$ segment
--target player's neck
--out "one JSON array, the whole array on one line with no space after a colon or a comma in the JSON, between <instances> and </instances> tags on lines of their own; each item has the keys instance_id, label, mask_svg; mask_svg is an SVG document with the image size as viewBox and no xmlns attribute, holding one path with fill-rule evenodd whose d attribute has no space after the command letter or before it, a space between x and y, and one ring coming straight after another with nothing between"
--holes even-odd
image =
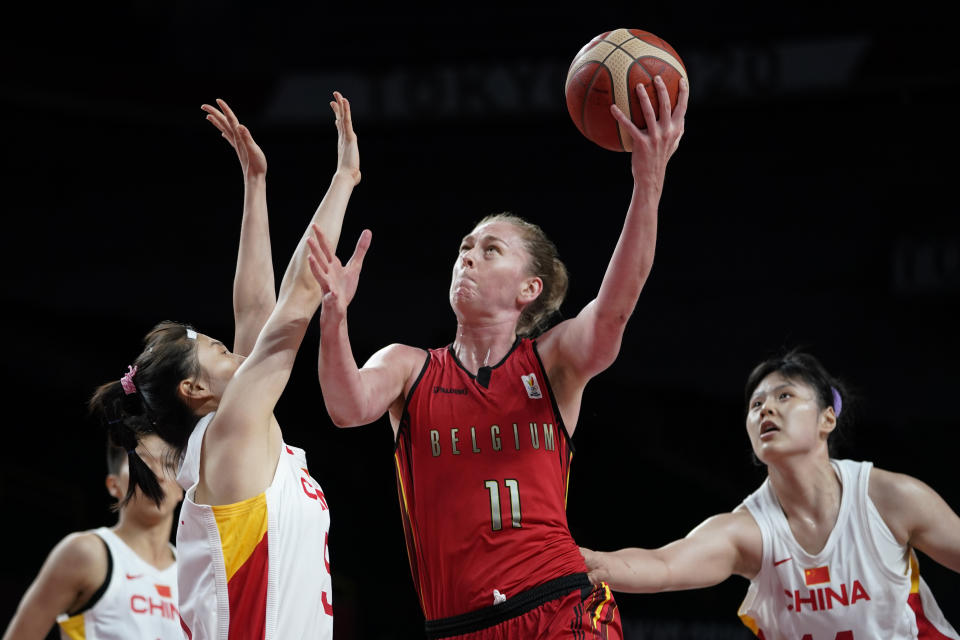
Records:
<instances>
[{"instance_id":1,"label":"player's neck","mask_svg":"<svg viewBox=\"0 0 960 640\"><path fill-rule=\"evenodd\" d=\"M122 513L118 523L113 529L114 533L147 563L161 569L168 567L174 560L169 544L172 521L172 514L155 521L143 522Z\"/></svg>"},{"instance_id":2,"label":"player's neck","mask_svg":"<svg viewBox=\"0 0 960 640\"><path fill-rule=\"evenodd\" d=\"M456 339L453 344L453 350L462 365L468 370L476 373L479 368L486 366L492 366L500 362L509 352L516 340L515 323L508 322L484 324L468 324L460 322L458 326Z\"/></svg>"},{"instance_id":3,"label":"player's neck","mask_svg":"<svg viewBox=\"0 0 960 640\"><path fill-rule=\"evenodd\" d=\"M813 538L825 541L836 522L842 494L842 485L828 459L799 458L769 467L769 476L780 505L799 542L803 543L803 538ZM815 553L820 549L807 549Z\"/></svg>"}]
</instances>

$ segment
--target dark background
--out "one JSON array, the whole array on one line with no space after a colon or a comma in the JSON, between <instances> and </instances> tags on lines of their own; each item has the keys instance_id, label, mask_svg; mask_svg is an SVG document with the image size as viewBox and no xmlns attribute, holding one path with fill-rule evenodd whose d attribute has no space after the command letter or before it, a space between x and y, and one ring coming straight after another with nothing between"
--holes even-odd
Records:
<instances>
[{"instance_id":1,"label":"dark background","mask_svg":"<svg viewBox=\"0 0 960 640\"><path fill-rule=\"evenodd\" d=\"M352 198L339 252L346 257L364 226L375 233L350 321L357 360L394 341L430 348L451 342L456 322L445 298L458 240L485 214L507 209L540 224L556 243L573 277L563 313L571 317L596 294L632 190L628 156L602 150L579 135L566 112L562 86L571 57L593 36L616 27L644 28L671 42L687 65L692 87L685 136L670 165L661 205L656 264L625 335L619 360L588 386L576 436L568 515L577 542L590 547L657 546L684 535L706 516L735 507L765 476L752 462L743 426L742 385L752 365L782 347L805 346L858 394L839 454L921 477L960 509L956 470L958 389L956 311L960 288L960 232L955 195L958 69L944 16L917 2L886 12L822 4L588 3L578 8L458 6L438 10L365 4L300 6L138 1L111 10L43 5L4 24L0 86L2 160L5 445L0 486L8 543L0 584L0 625L5 625L50 548L68 532L110 523L101 430L84 416L84 402L96 385L122 375L151 325L164 318L184 320L229 343L232 333L231 292L242 200L242 179L234 153L204 119L199 104L226 98L268 155L271 228L278 277L335 168L335 133L327 101L335 88L352 99L364 179ZM312 326L277 414L289 442L305 447L333 512L331 536L337 638L421 638L422 619L409 576L395 494L391 433L385 418L366 428L336 431L325 414L314 372L318 334ZM735 615L748 583L735 577L712 590L617 598L631 638L748 638ZM960 577L921 557L922 569L948 619L960 624Z\"/></svg>"}]
</instances>

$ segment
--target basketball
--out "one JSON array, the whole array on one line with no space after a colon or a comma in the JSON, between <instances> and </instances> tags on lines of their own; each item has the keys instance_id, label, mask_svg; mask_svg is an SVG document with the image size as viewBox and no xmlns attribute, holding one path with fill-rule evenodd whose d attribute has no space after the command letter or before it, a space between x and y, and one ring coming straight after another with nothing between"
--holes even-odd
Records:
<instances>
[{"instance_id":1,"label":"basketball","mask_svg":"<svg viewBox=\"0 0 960 640\"><path fill-rule=\"evenodd\" d=\"M664 40L648 32L636 29L618 29L601 34L594 38L577 53L569 68L565 86L565 92L568 111L576 126L585 137L604 148L615 151L632 151L632 139L610 112L610 105L615 104L641 129L646 127L636 89L637 84L643 84L658 118L660 113L659 98L652 78L659 74L666 84L672 107L676 107L680 78L687 78L685 67L675 50Z\"/></svg>"}]
</instances>

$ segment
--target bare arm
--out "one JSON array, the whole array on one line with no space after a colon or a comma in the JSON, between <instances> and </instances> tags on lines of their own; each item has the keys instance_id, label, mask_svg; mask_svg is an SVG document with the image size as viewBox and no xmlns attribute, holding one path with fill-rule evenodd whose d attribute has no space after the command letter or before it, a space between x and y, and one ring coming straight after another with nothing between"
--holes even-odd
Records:
<instances>
[{"instance_id":1,"label":"bare arm","mask_svg":"<svg viewBox=\"0 0 960 640\"><path fill-rule=\"evenodd\" d=\"M89 533L74 533L66 537L52 550L37 576L24 595L4 635L2 640L43 640L60 614L75 610L85 604L106 578L108 564L105 546L96 535Z\"/></svg>"},{"instance_id":2,"label":"bare arm","mask_svg":"<svg viewBox=\"0 0 960 640\"><path fill-rule=\"evenodd\" d=\"M657 549L629 548L611 552L599 552L581 549L589 570L589 577L593 583L607 582L614 591L641 593L692 589L713 586L735 574L751 579L759 572L762 549L761 534L755 522L745 509L730 513L714 516L703 522L684 538Z\"/></svg>"},{"instance_id":3,"label":"bare arm","mask_svg":"<svg viewBox=\"0 0 960 640\"><path fill-rule=\"evenodd\" d=\"M244 177L244 199L238 255L233 290L233 300L235 325L234 352L245 356L249 354L260 331L276 304L276 297L266 199L266 180L267 164L265 155L253 139L249 129L240 123L234 113L224 100L217 99L219 109L207 104L201 106L207 118L221 133L237 153Z\"/></svg>"},{"instance_id":4,"label":"bare arm","mask_svg":"<svg viewBox=\"0 0 960 640\"><path fill-rule=\"evenodd\" d=\"M671 114L670 101L665 84L657 76L656 83L661 109L658 120L645 90L639 87L637 91L648 128L641 131L614 106L612 113L630 132L633 141L632 164L634 188L622 230L597 295L578 315L556 326L539 340L540 349L552 381L556 378L578 395L586 381L609 366L618 354L626 323L632 313L652 266L657 231L657 211L668 161L677 147L683 131L688 95L686 83L682 81L676 107ZM562 388L557 394L565 395Z\"/></svg>"},{"instance_id":5,"label":"bare arm","mask_svg":"<svg viewBox=\"0 0 960 640\"><path fill-rule=\"evenodd\" d=\"M391 345L380 350L367 361L362 369L358 368L350 343L347 321L347 307L352 300L358 285L361 265L352 260L343 266L332 253L328 252L315 264L314 275L324 291L320 320L321 335L318 359L318 376L327 412L337 427L348 427L369 424L391 409L398 419L398 407L402 406L404 394L426 356L422 350L398 344Z\"/></svg>"},{"instance_id":6,"label":"bare arm","mask_svg":"<svg viewBox=\"0 0 960 640\"><path fill-rule=\"evenodd\" d=\"M292 256L281 283L277 304L259 335L251 354L238 369L227 387L204 441L204 459L200 489L206 501L216 504L227 504L256 495L269 484L279 451L281 434L273 416L273 410L289 378L295 357L310 321L321 301L322 290L311 272L310 261L322 254L321 246L331 241L323 235L320 222L338 221L335 236L339 238L339 225L353 189L360 177L358 155L347 101L336 93L337 101L331 104L334 110L339 134L338 167L326 194ZM353 259L361 262L369 242L369 232L363 232Z\"/></svg>"},{"instance_id":7,"label":"bare arm","mask_svg":"<svg viewBox=\"0 0 960 640\"><path fill-rule=\"evenodd\" d=\"M869 494L894 536L902 543L918 549L942 565L960 574L960 518L936 491L921 481L908 475L889 472L874 468L871 472Z\"/></svg>"}]
</instances>

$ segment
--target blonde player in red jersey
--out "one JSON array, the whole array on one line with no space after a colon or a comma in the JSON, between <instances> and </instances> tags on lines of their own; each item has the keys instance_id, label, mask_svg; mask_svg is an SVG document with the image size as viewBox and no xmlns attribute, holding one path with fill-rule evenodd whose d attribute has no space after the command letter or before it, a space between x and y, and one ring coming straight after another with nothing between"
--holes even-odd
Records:
<instances>
[{"instance_id":1,"label":"blonde player in red jersey","mask_svg":"<svg viewBox=\"0 0 960 640\"><path fill-rule=\"evenodd\" d=\"M275 294L266 216L265 183L266 162L249 133L221 100L219 110L205 106L208 116L238 151L246 178L244 217L234 290L237 353L231 353L224 344L181 323L161 322L146 336L146 346L120 380L100 386L89 404L106 422L120 417L134 440L156 433L170 446L179 460L178 483L186 490L177 535L180 614L186 636L192 640L211 638L332 638L333 613L326 541L330 518L324 493L308 472L304 452L286 444L272 411L291 374L293 362L310 320L321 301L322 291L309 269L321 241L336 246L349 197L360 179L359 153L348 101L336 91L331 104L338 132L337 167L326 194L288 264L279 291ZM160 501L164 493L153 473L142 469L130 478L149 496ZM363 233L353 259L359 265L369 241L369 232Z\"/></svg>"},{"instance_id":2,"label":"blonde player in red jersey","mask_svg":"<svg viewBox=\"0 0 960 640\"><path fill-rule=\"evenodd\" d=\"M613 114L632 135L633 194L618 242L596 298L576 316L531 339L563 301L567 274L552 244L538 227L508 214L488 217L464 238L454 264L449 299L457 320L455 339L447 348L427 351L397 343L378 351L360 369L354 360L347 331L346 311L356 289L358 270L343 269L333 257L316 272L325 292L321 314L320 382L326 407L334 423L343 427L372 423L387 412L395 434L398 486L411 567L430 638L581 637L586 633L619 638L621 623L607 588L592 589L566 521L565 498L570 451L568 439L576 427L584 385L616 359L624 330L650 270L654 254L658 205L667 163L682 136L688 91L684 81L674 110L659 76L655 82L662 108L658 118L642 86L637 91L648 129L640 131L617 109Z\"/></svg>"},{"instance_id":3,"label":"blonde player in red jersey","mask_svg":"<svg viewBox=\"0 0 960 640\"><path fill-rule=\"evenodd\" d=\"M607 582L614 590L643 593L709 587L737 574L752 581L740 611L741 620L762 640L957 640L960 636L944 618L922 578L914 549L919 549L944 566L960 573L960 518L934 490L916 478L875 468L871 463L831 459L827 443L843 413L843 386L810 354L791 352L759 364L746 384L746 427L755 455L768 467L768 479L734 511L707 519L683 539L654 550L633 548L607 552L582 549L593 582Z\"/></svg>"},{"instance_id":4,"label":"blonde player in red jersey","mask_svg":"<svg viewBox=\"0 0 960 640\"><path fill-rule=\"evenodd\" d=\"M149 436L141 441L135 452L158 477L165 494L159 505L138 491L119 508L118 522L114 527L72 533L63 539L51 552L36 578L24 595L4 635L4 640L42 640L54 624L58 622L63 640L118 640L132 638L182 639L177 600L175 552L169 541L174 511L183 494L174 481L173 471L165 468L165 446L159 437ZM129 484L129 452L111 444L107 450L108 472L105 485L111 496L120 501L127 495Z\"/></svg>"}]
</instances>

